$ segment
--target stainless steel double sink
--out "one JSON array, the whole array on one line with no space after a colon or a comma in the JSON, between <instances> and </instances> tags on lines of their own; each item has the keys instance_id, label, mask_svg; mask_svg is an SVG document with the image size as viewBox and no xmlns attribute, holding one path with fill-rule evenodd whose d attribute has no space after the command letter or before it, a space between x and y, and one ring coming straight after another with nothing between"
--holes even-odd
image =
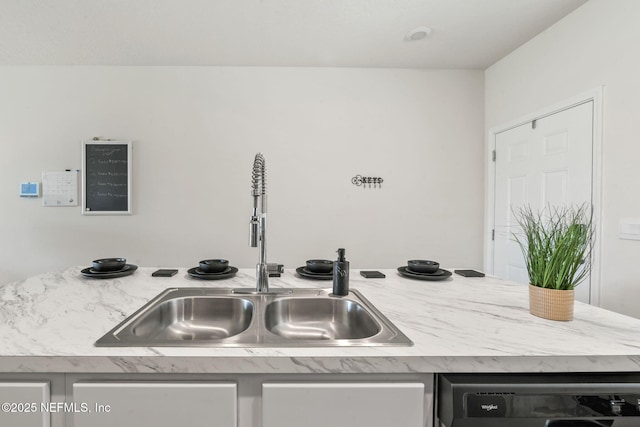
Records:
<instances>
[{"instance_id":1,"label":"stainless steel double sink","mask_svg":"<svg viewBox=\"0 0 640 427\"><path fill-rule=\"evenodd\" d=\"M414 343L405 335L356 290L351 290L348 296L338 297L323 289L292 289L282 293L236 293L231 289L209 288L170 288L160 294L98 340L94 345L104 347L154 347L158 346L181 347L314 347L337 346L410 346Z\"/></svg>"}]
</instances>

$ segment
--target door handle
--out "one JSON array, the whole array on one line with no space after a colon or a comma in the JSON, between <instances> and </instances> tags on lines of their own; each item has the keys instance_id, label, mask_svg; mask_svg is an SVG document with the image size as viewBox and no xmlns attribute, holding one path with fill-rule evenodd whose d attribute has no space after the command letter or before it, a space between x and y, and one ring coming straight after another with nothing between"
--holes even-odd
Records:
<instances>
[{"instance_id":1,"label":"door handle","mask_svg":"<svg viewBox=\"0 0 640 427\"><path fill-rule=\"evenodd\" d=\"M613 424L613 420L547 420L544 427L611 427Z\"/></svg>"}]
</instances>

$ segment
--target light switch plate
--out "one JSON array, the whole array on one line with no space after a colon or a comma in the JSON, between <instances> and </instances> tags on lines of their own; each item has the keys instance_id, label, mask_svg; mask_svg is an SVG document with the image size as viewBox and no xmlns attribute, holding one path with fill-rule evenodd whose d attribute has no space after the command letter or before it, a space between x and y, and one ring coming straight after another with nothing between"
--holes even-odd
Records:
<instances>
[{"instance_id":1,"label":"light switch plate","mask_svg":"<svg viewBox=\"0 0 640 427\"><path fill-rule=\"evenodd\" d=\"M619 220L619 239L636 240L640 240L640 218L624 218Z\"/></svg>"}]
</instances>

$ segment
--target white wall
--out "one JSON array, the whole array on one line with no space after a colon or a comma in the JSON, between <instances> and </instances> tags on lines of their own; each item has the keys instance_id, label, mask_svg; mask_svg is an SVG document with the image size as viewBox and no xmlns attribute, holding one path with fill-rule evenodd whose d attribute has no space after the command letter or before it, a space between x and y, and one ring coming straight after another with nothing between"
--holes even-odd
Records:
<instances>
[{"instance_id":1,"label":"white wall","mask_svg":"<svg viewBox=\"0 0 640 427\"><path fill-rule=\"evenodd\" d=\"M640 116L640 25L640 3L636 0L590 0L586 4L534 39L486 70L486 129L491 128L598 87L604 85L603 150L602 224L601 247L601 305L606 308L640 317L640 300L637 296L640 291L640 241L619 240L617 236L619 218L640 216L640 197L636 187L640 182L640 168L637 161L640 156L639 132L637 127Z\"/></svg>"},{"instance_id":2,"label":"white wall","mask_svg":"<svg viewBox=\"0 0 640 427\"><path fill-rule=\"evenodd\" d=\"M354 268L394 268L411 258L437 259L445 266L482 267L483 141L483 71L437 71L365 69L154 67L2 67L0 77L0 284L14 281L36 273L77 265L86 266L97 257L122 256L141 266L192 267L203 258L226 257L237 267L253 267L258 250L247 246L248 221L251 212L250 173L255 152L262 151L267 160L269 201L268 261L284 263L287 268L299 267L308 258L334 258L337 247L345 247ZM41 171L80 168L80 141L96 136L134 140L133 183L133 216L82 216L80 208L44 208L41 201L18 198L19 182L41 179ZM383 189L365 189L350 184L355 174L384 177Z\"/></svg>"}]
</instances>

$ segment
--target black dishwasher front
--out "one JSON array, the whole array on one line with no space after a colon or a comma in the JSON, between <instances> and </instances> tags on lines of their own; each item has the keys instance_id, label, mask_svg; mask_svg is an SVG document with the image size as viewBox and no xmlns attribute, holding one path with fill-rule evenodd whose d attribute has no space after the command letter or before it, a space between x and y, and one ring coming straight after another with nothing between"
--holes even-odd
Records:
<instances>
[{"instance_id":1,"label":"black dishwasher front","mask_svg":"<svg viewBox=\"0 0 640 427\"><path fill-rule=\"evenodd\" d=\"M441 374L437 376L436 427L640 427L640 374L618 374Z\"/></svg>"}]
</instances>

